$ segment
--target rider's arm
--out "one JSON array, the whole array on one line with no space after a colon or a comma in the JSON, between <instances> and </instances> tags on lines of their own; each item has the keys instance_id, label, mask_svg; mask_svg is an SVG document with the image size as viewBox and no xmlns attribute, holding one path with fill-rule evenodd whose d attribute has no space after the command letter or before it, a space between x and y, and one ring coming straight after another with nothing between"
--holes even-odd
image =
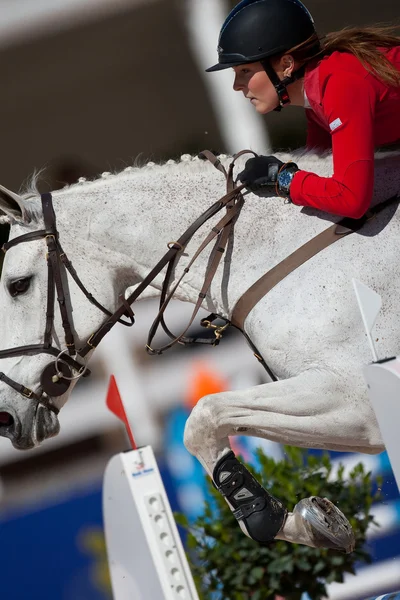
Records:
<instances>
[{"instance_id":1,"label":"rider's arm","mask_svg":"<svg viewBox=\"0 0 400 600\"><path fill-rule=\"evenodd\" d=\"M331 149L332 142L330 133L326 130L318 123L314 113L311 109L306 109L307 127L307 134L306 147L311 150L314 149L319 151L323 151Z\"/></svg>"},{"instance_id":2,"label":"rider's arm","mask_svg":"<svg viewBox=\"0 0 400 600\"><path fill-rule=\"evenodd\" d=\"M322 177L306 171L300 171L295 174L290 189L290 195L294 204L313 207L338 215L359 218L366 212L372 200L374 167L374 127L375 107L377 99L375 90L371 80L353 73L342 71L331 76L327 83L322 102L323 109L331 129L333 160L333 177Z\"/></svg>"}]
</instances>

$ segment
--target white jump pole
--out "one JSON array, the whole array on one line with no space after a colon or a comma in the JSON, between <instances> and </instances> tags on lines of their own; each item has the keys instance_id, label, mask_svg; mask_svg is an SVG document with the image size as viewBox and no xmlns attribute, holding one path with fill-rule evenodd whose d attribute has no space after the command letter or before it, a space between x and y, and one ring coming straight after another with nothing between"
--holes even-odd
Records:
<instances>
[{"instance_id":1,"label":"white jump pole","mask_svg":"<svg viewBox=\"0 0 400 600\"><path fill-rule=\"evenodd\" d=\"M400 357L393 357L382 361L373 363L364 367L364 376L367 382L369 396L377 418L379 426L386 448L399 491L400 491L400 452L399 435L400 413Z\"/></svg>"},{"instance_id":2,"label":"white jump pole","mask_svg":"<svg viewBox=\"0 0 400 600\"><path fill-rule=\"evenodd\" d=\"M400 492L400 453L399 434L400 412L400 357L394 357L378 359L373 343L371 333L373 327L381 306L381 299L378 294L360 282L353 280L354 287L367 334L373 354L374 362L363 367L364 376L368 387L369 397L375 412L379 426L386 448L397 485Z\"/></svg>"},{"instance_id":3,"label":"white jump pole","mask_svg":"<svg viewBox=\"0 0 400 600\"><path fill-rule=\"evenodd\" d=\"M205 69L217 62L217 47L220 28L229 12L229 2L225 0L185 0L182 4L185 25L188 33L188 42L192 50L193 58L197 65L204 84L208 92L215 115L217 119L225 151L233 154L244 148L249 148L260 153L269 153L271 147L269 137L261 116L256 113L247 99L232 90L234 75L231 69L226 70L216 73L206 73Z\"/></svg>"},{"instance_id":4,"label":"white jump pole","mask_svg":"<svg viewBox=\"0 0 400 600\"><path fill-rule=\"evenodd\" d=\"M107 550L114 600L199 600L187 559L151 446L136 448L132 433L114 380L112 378L107 403L110 409L125 422L133 449L116 455L111 459L106 468L103 485L103 517Z\"/></svg>"}]
</instances>

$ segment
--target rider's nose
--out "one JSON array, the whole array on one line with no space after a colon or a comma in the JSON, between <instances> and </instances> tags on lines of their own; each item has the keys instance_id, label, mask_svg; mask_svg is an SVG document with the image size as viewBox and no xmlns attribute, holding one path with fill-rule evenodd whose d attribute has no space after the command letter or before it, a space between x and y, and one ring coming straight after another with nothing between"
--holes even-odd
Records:
<instances>
[{"instance_id":1,"label":"rider's nose","mask_svg":"<svg viewBox=\"0 0 400 600\"><path fill-rule=\"evenodd\" d=\"M236 91L240 91L244 89L244 87L243 83L241 83L239 78L236 74L234 79L233 86L233 90Z\"/></svg>"}]
</instances>

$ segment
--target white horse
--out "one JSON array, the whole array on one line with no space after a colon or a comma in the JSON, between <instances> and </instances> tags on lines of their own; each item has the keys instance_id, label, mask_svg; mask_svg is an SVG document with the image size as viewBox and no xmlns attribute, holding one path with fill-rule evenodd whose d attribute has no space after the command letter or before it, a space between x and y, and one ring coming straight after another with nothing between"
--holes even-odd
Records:
<instances>
[{"instance_id":1,"label":"white horse","mask_svg":"<svg viewBox=\"0 0 400 600\"><path fill-rule=\"evenodd\" d=\"M204 397L193 410L186 424L184 443L215 480L215 469L230 452L229 437L240 432L302 447L371 453L384 451L381 435L362 379L361 366L369 361L368 349L351 283L353 276L374 288L385 300L383 317L377 325L377 346L380 357L395 355L399 348L400 326L397 307L400 295L398 245L400 222L395 203L365 225L359 233L353 233L321 252L288 276L255 306L245 322L245 330L279 380L242 391L226 392ZM136 288L163 254L169 241L175 240L211 204L225 193L225 179L207 162L185 156L177 163L130 168L116 175L105 173L95 182L81 182L52 194L61 244L87 289L112 312L120 305L119 296ZM289 204L278 198L262 199L248 195L227 252L203 305L228 320L236 301L264 273L339 218ZM2 349L42 343L46 320L47 285L46 242L42 239L17 244L6 252L2 275L0 297L0 343ZM58 433L59 425L55 410L65 405L73 385L63 394L44 403L34 396L30 399L4 381L0 383L0 434L9 438L16 448L27 449ZM11 226L10 239L43 228L42 206L36 191L20 196L1 188L0 209ZM69 280L66 306L75 339L82 345L104 320L103 314L90 304L74 282ZM31 356L16 356L0 359L0 373L34 392L38 391L43 368L55 359L39 352ZM400 155L389 153L377 156L374 203L378 203L400 192ZM274 537L313 546L332 546L332 531L320 538L299 511L284 516L282 527ZM177 298L194 304L197 299L208 258L201 255L176 293ZM332 172L332 157L298 153L296 160L301 168L329 177ZM57 311L52 333L54 346L65 349L61 320ZM205 233L196 234L183 256L178 276ZM159 275L141 297L159 296L162 279ZM348 550L353 545L349 537L333 546ZM208 231L221 218L218 214L203 228ZM327 526L340 528L339 517ZM247 534L245 520L239 521Z\"/></svg>"}]
</instances>

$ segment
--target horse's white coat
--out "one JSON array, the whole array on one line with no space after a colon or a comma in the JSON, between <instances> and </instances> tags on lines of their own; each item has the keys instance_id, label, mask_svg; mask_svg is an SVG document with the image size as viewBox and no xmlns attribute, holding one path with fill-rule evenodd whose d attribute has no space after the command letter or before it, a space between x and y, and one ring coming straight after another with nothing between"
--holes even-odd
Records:
<instances>
[{"instance_id":1,"label":"horse's white coat","mask_svg":"<svg viewBox=\"0 0 400 600\"><path fill-rule=\"evenodd\" d=\"M298 446L371 453L385 449L366 391L360 366L371 360L351 282L354 277L375 289L384 299L384 309L376 328L376 347L381 358L399 351L400 325L397 308L400 296L399 259L400 213L390 207L364 227L361 233L349 235L318 255L290 275L256 306L246 321L246 331L281 381L239 391L220 393L203 398L193 410L186 424L185 444L211 474L215 463L229 448L228 436L240 432ZM212 203L225 192L223 176L208 163L185 156L179 163L130 169L117 175L107 173L92 183L83 182L54 193L54 203L62 245L88 290L109 309L118 307L118 295L140 282L164 253L168 242L175 239ZM266 271L339 218L288 204L277 198L263 199L248 196L223 264L214 281L205 304L208 309L228 318L238 298ZM0 293L0 339L2 348L41 342L44 329L46 288L45 241L37 241L13 247L6 255ZM10 436L17 447L30 447L37 443L35 428L37 408L10 388L0 384L0 412L9 412L22 425ZM103 314L97 311L70 281L70 290L74 328L82 342L103 321ZM400 191L400 156L392 153L378 157L374 204ZM0 370L30 388L37 387L41 370L50 357L44 355L0 360ZM177 293L177 298L195 304L208 256L201 256ZM39 198L14 200L2 194L0 209L13 217L23 211L40 213ZM331 156L299 155L295 158L300 167L328 177L332 172ZM31 275L31 287L25 295L12 299L6 290L10 281ZM11 238L41 227L41 222L12 220ZM287 538L299 540L300 533L288 519ZM160 276L144 296L158 296L161 282ZM205 234L203 230L187 248L190 256ZM56 321L56 339L64 348L60 320ZM59 428L54 416L47 435L55 434ZM67 401L68 393L56 401L59 408ZM179 272L190 258L184 256Z\"/></svg>"}]
</instances>

